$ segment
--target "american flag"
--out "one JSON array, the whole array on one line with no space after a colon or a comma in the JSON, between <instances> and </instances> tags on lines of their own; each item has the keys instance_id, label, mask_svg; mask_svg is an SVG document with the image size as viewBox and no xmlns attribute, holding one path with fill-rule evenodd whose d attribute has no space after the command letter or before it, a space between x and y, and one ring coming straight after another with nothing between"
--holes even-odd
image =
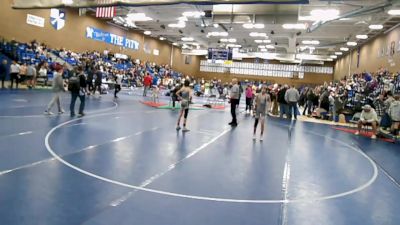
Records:
<instances>
[{"instance_id":1,"label":"american flag","mask_svg":"<svg viewBox=\"0 0 400 225\"><path fill-rule=\"evenodd\" d=\"M110 7L97 7L96 10L96 17L101 18L113 18L116 14L116 7L112 6ZM97 4L107 4L112 3L113 0L96 0Z\"/></svg>"}]
</instances>

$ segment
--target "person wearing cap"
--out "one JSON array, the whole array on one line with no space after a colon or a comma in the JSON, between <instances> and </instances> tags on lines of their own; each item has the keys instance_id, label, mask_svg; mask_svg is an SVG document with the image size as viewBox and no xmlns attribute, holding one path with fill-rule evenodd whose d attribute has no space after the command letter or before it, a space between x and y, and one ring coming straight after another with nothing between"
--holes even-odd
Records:
<instances>
[{"instance_id":1,"label":"person wearing cap","mask_svg":"<svg viewBox=\"0 0 400 225\"><path fill-rule=\"evenodd\" d=\"M365 105L364 107L363 105L363 110L361 113L360 118L358 122L358 130L355 134L355 135L359 135L363 125L371 125L373 134L371 137L372 139L376 139L377 127L378 123L378 119L377 114L373 108L369 105Z\"/></svg>"}]
</instances>

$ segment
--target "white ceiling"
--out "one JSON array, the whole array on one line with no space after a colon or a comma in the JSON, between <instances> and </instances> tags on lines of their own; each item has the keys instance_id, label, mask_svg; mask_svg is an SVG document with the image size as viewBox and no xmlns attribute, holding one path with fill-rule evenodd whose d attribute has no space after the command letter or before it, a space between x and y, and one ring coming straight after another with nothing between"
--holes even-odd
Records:
<instances>
[{"instance_id":1,"label":"white ceiling","mask_svg":"<svg viewBox=\"0 0 400 225\"><path fill-rule=\"evenodd\" d=\"M229 36L224 38L235 38L238 44L242 46L241 51L253 52L257 51L258 44L253 41L260 38L249 37L249 33L254 31L267 33L268 37L276 48L269 51L284 54L299 53L302 40L319 40L320 43L312 54L331 55L341 47L345 47L347 41L357 41L360 45L362 42L354 37L359 34L369 34L369 39L400 23L400 17L388 16L387 11L391 6L388 0L352 0L344 1L310 0L308 5L261 5L257 4L247 5L229 5L198 6L185 4L164 6L130 7L118 7L118 16L125 16L129 13L144 13L153 20L145 22L135 22L137 28L131 28L142 31L150 30L153 37L166 37L168 42L175 42L182 45L181 37L193 37L195 42L201 45L203 49L211 47L224 47L224 43L219 43L220 37L207 37L207 32L228 32ZM320 26L314 25L309 21L298 21L299 17L309 15L312 9L333 9L340 10L340 17L345 16L345 19L330 21ZM182 12L193 11L203 12L208 10L212 11L212 17L188 18L185 28L169 28L168 24L178 22L177 18L182 16ZM285 23L300 23L306 23L310 30L286 30L281 27ZM246 29L242 26L244 21L266 24L264 29ZM384 30L372 31L367 27L371 24L384 24ZM215 23L219 24L218 28L213 27Z\"/></svg>"}]
</instances>

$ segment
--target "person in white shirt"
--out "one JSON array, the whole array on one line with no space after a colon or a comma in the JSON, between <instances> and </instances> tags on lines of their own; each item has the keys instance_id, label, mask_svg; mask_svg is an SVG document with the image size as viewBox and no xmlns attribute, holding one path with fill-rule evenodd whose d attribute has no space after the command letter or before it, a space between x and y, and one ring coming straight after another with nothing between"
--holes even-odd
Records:
<instances>
[{"instance_id":1,"label":"person in white shirt","mask_svg":"<svg viewBox=\"0 0 400 225\"><path fill-rule=\"evenodd\" d=\"M11 86L11 90L13 87L14 79L16 83L16 88L18 89L20 74L19 76L20 69L20 65L15 61L13 61L10 67L10 74Z\"/></svg>"},{"instance_id":2,"label":"person in white shirt","mask_svg":"<svg viewBox=\"0 0 400 225\"><path fill-rule=\"evenodd\" d=\"M365 105L364 107L363 105L363 110L361 114L360 118L358 122L358 130L355 134L355 135L359 135L363 125L371 125L372 127L373 134L371 137L372 139L376 139L377 128L378 124L378 119L377 114L373 108L369 105Z\"/></svg>"},{"instance_id":3,"label":"person in white shirt","mask_svg":"<svg viewBox=\"0 0 400 225\"><path fill-rule=\"evenodd\" d=\"M117 73L115 77L115 87L114 98L118 98L117 94L121 89L121 87L123 76L121 73Z\"/></svg>"}]
</instances>

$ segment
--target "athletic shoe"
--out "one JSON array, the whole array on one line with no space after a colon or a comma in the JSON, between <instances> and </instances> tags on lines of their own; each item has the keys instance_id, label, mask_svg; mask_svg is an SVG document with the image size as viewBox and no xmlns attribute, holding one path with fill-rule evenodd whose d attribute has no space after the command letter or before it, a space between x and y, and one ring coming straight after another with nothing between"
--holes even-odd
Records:
<instances>
[{"instance_id":1,"label":"athletic shoe","mask_svg":"<svg viewBox=\"0 0 400 225\"><path fill-rule=\"evenodd\" d=\"M230 124L231 126L235 127L239 124L235 123Z\"/></svg>"},{"instance_id":2,"label":"athletic shoe","mask_svg":"<svg viewBox=\"0 0 400 225\"><path fill-rule=\"evenodd\" d=\"M46 115L52 115L54 114L50 111L47 111L47 110L43 113Z\"/></svg>"},{"instance_id":3,"label":"athletic shoe","mask_svg":"<svg viewBox=\"0 0 400 225\"><path fill-rule=\"evenodd\" d=\"M190 131L190 130L184 127L182 130L182 132L186 132Z\"/></svg>"},{"instance_id":4,"label":"athletic shoe","mask_svg":"<svg viewBox=\"0 0 400 225\"><path fill-rule=\"evenodd\" d=\"M79 113L78 116L81 117L85 116L85 113Z\"/></svg>"},{"instance_id":5,"label":"athletic shoe","mask_svg":"<svg viewBox=\"0 0 400 225\"><path fill-rule=\"evenodd\" d=\"M70 114L71 117L75 117L75 114Z\"/></svg>"},{"instance_id":6,"label":"athletic shoe","mask_svg":"<svg viewBox=\"0 0 400 225\"><path fill-rule=\"evenodd\" d=\"M65 112L62 108L61 111L58 112L58 114L63 114Z\"/></svg>"},{"instance_id":7,"label":"athletic shoe","mask_svg":"<svg viewBox=\"0 0 400 225\"><path fill-rule=\"evenodd\" d=\"M178 131L182 128L179 126L177 126L176 129Z\"/></svg>"},{"instance_id":8,"label":"athletic shoe","mask_svg":"<svg viewBox=\"0 0 400 225\"><path fill-rule=\"evenodd\" d=\"M230 122L229 124L228 122L228 125L232 125L233 123L234 122Z\"/></svg>"},{"instance_id":9,"label":"athletic shoe","mask_svg":"<svg viewBox=\"0 0 400 225\"><path fill-rule=\"evenodd\" d=\"M371 136L371 139L376 139L377 137L375 134Z\"/></svg>"},{"instance_id":10,"label":"athletic shoe","mask_svg":"<svg viewBox=\"0 0 400 225\"><path fill-rule=\"evenodd\" d=\"M260 138L260 142L264 141L263 140L263 136L261 134Z\"/></svg>"},{"instance_id":11,"label":"athletic shoe","mask_svg":"<svg viewBox=\"0 0 400 225\"><path fill-rule=\"evenodd\" d=\"M358 130L355 134L355 135L359 135L360 133Z\"/></svg>"}]
</instances>

